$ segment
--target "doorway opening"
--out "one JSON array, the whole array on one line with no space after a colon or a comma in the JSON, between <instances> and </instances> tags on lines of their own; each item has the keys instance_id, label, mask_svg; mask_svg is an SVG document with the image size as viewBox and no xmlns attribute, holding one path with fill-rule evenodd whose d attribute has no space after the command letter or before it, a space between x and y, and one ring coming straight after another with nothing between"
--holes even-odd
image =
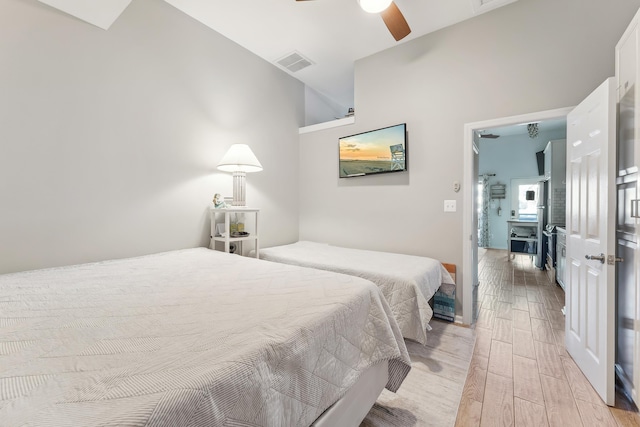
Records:
<instances>
[{"instance_id":1,"label":"doorway opening","mask_svg":"<svg viewBox=\"0 0 640 427\"><path fill-rule=\"evenodd\" d=\"M491 218L492 214L505 220L513 215L520 214L520 209L512 207L510 198L505 194L502 201L498 196L491 200L491 179L497 185L511 185L510 178L508 182L497 174L491 178L487 184L489 191L485 191L481 185L481 178L494 172L490 170L480 171L480 157L483 140L497 141L506 140L508 136L523 132L527 135L532 127L526 126L535 122L538 133L545 126L540 123L566 120L566 116L572 108L558 109L465 124L464 157L463 162L464 166L463 223L463 293L462 297L463 311L463 324L474 324L478 311L478 245L480 232L479 225L484 209L489 213L483 221L489 225L489 231L484 230L489 245L492 245ZM502 239L500 235L507 235L506 223L502 228L494 226L493 238ZM524 197L525 201L522 212L523 215L531 215L531 207L526 192L525 188ZM537 180L539 176L537 166L534 171L519 177ZM503 159L503 161L513 163L513 159ZM534 202L540 196L533 194ZM535 158L535 150L531 155ZM502 213L508 209L507 215ZM498 182L501 178L505 182ZM482 199L482 206L478 203Z\"/></svg>"}]
</instances>

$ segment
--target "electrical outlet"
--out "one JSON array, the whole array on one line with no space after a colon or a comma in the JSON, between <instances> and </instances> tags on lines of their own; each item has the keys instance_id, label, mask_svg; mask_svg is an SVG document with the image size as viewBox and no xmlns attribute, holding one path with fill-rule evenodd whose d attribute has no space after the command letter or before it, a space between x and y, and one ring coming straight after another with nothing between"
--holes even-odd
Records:
<instances>
[{"instance_id":1,"label":"electrical outlet","mask_svg":"<svg viewBox=\"0 0 640 427\"><path fill-rule=\"evenodd\" d=\"M445 200L444 203L444 212L456 212L456 200Z\"/></svg>"}]
</instances>

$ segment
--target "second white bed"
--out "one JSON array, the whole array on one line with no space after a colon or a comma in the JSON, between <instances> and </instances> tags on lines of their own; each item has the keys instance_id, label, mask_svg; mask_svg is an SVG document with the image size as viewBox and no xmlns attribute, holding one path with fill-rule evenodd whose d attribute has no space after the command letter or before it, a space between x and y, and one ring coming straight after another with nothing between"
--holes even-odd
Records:
<instances>
[{"instance_id":1,"label":"second white bed","mask_svg":"<svg viewBox=\"0 0 640 427\"><path fill-rule=\"evenodd\" d=\"M353 249L306 241L301 241L293 244L261 249L259 258L271 261L337 272L368 279L378 285L389 304L404 337L426 344L427 332L433 312L428 302L438 289L450 295L455 291L455 283L451 276L440 262L431 258L367 250Z\"/></svg>"}]
</instances>

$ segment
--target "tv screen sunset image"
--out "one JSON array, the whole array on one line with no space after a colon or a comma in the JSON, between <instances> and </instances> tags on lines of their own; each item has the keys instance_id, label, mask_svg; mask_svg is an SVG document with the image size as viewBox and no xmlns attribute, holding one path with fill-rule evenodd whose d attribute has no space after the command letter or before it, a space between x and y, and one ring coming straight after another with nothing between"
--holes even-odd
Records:
<instances>
[{"instance_id":1,"label":"tv screen sunset image","mask_svg":"<svg viewBox=\"0 0 640 427\"><path fill-rule=\"evenodd\" d=\"M405 170L405 125L401 124L373 131L345 137L339 139L339 161L340 177L349 177L377 173Z\"/></svg>"}]
</instances>

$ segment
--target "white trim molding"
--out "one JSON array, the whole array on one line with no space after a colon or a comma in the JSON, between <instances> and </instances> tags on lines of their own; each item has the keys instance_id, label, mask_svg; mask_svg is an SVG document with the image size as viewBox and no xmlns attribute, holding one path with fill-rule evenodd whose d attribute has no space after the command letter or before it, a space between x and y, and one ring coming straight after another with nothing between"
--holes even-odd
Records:
<instances>
[{"instance_id":1,"label":"white trim molding","mask_svg":"<svg viewBox=\"0 0 640 427\"><path fill-rule=\"evenodd\" d=\"M326 122L320 123L299 128L299 134L303 134L332 128L346 125L355 124L355 116L351 116L343 118Z\"/></svg>"}]
</instances>

